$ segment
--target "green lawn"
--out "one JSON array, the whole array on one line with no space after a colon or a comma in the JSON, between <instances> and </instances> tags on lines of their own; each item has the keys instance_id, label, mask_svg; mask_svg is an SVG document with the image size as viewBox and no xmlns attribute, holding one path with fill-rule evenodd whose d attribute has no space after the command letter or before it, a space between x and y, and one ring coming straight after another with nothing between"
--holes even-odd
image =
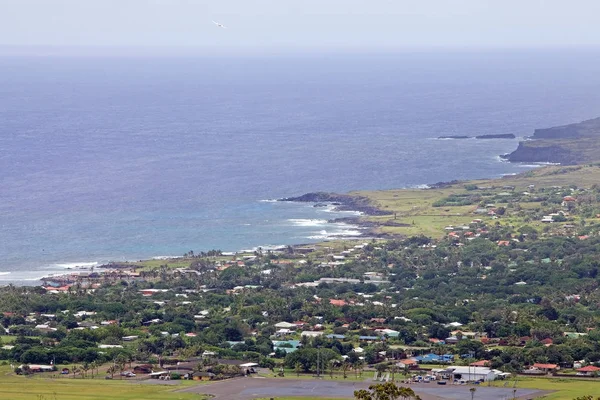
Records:
<instances>
[{"instance_id":1,"label":"green lawn","mask_svg":"<svg viewBox=\"0 0 600 400\"><path fill-rule=\"evenodd\" d=\"M8 344L12 343L16 340L16 336L14 336L0 335L0 344Z\"/></svg>"},{"instance_id":2,"label":"green lawn","mask_svg":"<svg viewBox=\"0 0 600 400\"><path fill-rule=\"evenodd\" d=\"M176 386L168 386L136 383L129 381L94 379L49 378L42 375L36 375L28 377L18 376L11 373L8 366L0 366L0 399L21 400L168 400L203 399L198 394L178 393L173 391L189 385L193 385L197 383L188 381Z\"/></svg>"},{"instance_id":3,"label":"green lawn","mask_svg":"<svg viewBox=\"0 0 600 400\"><path fill-rule=\"evenodd\" d=\"M556 378L534 377L518 377L517 388L530 388L534 389L556 391L543 397L544 400L571 400L577 397L587 395L592 395L597 396L600 392L600 380L578 379L564 378L566 379ZM502 380L494 384L497 386L503 386ZM511 385L512 388L512 380Z\"/></svg>"}]
</instances>

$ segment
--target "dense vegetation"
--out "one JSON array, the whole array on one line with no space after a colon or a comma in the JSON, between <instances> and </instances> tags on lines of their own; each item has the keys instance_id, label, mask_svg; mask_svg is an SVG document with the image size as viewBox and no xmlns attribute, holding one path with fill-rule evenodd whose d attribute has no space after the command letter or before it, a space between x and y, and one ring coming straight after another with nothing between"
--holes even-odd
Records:
<instances>
[{"instance_id":1,"label":"dense vegetation","mask_svg":"<svg viewBox=\"0 0 600 400\"><path fill-rule=\"evenodd\" d=\"M358 247L354 241L318 248L308 253L292 247L280 251L228 256L217 252L190 254L176 262L186 270L163 266L143 269L137 278L103 281L101 273L94 286L80 281L61 294L41 288L7 286L0 289L1 325L6 332L0 345L0 361L28 364L99 364L112 361L120 365L134 361L153 364L170 363L216 353L216 357L250 360L275 370L279 366L302 372L362 371L368 364L382 370L395 368L393 361L424 353L452 354L454 363L466 364L476 360L489 360L491 367L517 373L536 363L552 363L568 369L576 363L600 365L600 241L598 221L600 192L598 187L535 188L526 193L508 188L480 188L469 185L462 194L443 199L434 207L457 203L493 211L463 227L453 229L439 241L423 236L383 241L373 240ZM296 327L281 335L275 325L280 321L294 322ZM550 212L559 217L543 225L538 221ZM299 346L288 340L298 338Z\"/></svg>"}]
</instances>

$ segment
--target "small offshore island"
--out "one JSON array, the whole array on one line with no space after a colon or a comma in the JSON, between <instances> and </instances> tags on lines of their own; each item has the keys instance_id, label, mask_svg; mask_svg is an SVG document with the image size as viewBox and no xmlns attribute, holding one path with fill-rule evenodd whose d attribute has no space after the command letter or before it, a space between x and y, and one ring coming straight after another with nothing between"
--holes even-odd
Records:
<instances>
[{"instance_id":1,"label":"small offshore island","mask_svg":"<svg viewBox=\"0 0 600 400\"><path fill-rule=\"evenodd\" d=\"M180 399L215 395L219 398L235 398L250 386L266 399L286 392L286 385L294 385L293 394L313 398L316 384L324 391L335 390L337 398L353 398L353 390L368 388L375 381L400 381L423 399L472 398L473 393L486 398L540 398L565 399L599 393L600 346L600 154L580 165L548 166L505 178L439 183L423 189L364 191L340 194L318 192L282 199L361 212L353 221L369 231L359 240L339 240L242 253L189 252L178 258L107 264L89 271L45 278L42 287L0 287L0 325L4 331L0 339L0 396L12 399L14 384L22 384L25 375L40 375L18 389L27 397L52 392L59 399L77 390L85 400L87 389L97 393L127 389L136 398ZM559 132L556 137L523 142L520 147L539 140L576 148L578 141L596 140L593 134L565 138ZM181 381L226 381L225 386ZM233 379L246 376L262 379Z\"/></svg>"}]
</instances>

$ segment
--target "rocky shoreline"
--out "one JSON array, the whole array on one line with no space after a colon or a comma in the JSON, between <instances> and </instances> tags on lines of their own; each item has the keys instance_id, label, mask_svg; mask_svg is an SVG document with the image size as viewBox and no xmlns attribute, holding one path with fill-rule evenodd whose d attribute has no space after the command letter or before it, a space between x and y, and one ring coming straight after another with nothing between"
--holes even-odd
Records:
<instances>
[{"instance_id":1,"label":"rocky shoreline","mask_svg":"<svg viewBox=\"0 0 600 400\"><path fill-rule=\"evenodd\" d=\"M312 192L299 196L279 199L278 201L291 202L314 203L314 207L334 205L336 211L350 211L359 212L364 215L373 216L379 216L392 215L392 212L382 210L372 204L370 199L363 196L347 194L341 194L326 192ZM372 221L368 221L358 216L354 217L344 217L328 220L329 223L341 223L358 226L366 231L363 237L367 238L389 238L398 237L377 232L377 228L382 224Z\"/></svg>"},{"instance_id":2,"label":"rocky shoreline","mask_svg":"<svg viewBox=\"0 0 600 400\"><path fill-rule=\"evenodd\" d=\"M300 196L278 199L278 201L287 202L293 202L314 203L316 206L329 204L334 205L337 211L355 211L367 215L373 216L390 215L391 213L375 207L367 197L325 192L311 192Z\"/></svg>"}]
</instances>

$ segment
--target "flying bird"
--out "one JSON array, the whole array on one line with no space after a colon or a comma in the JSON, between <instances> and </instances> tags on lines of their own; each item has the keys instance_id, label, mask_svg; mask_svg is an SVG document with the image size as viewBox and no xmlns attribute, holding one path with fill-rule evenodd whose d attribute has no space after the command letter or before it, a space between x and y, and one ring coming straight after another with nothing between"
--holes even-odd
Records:
<instances>
[{"instance_id":1,"label":"flying bird","mask_svg":"<svg viewBox=\"0 0 600 400\"><path fill-rule=\"evenodd\" d=\"M213 20L212 22L217 26L221 28L226 29L226 27L224 25Z\"/></svg>"}]
</instances>

